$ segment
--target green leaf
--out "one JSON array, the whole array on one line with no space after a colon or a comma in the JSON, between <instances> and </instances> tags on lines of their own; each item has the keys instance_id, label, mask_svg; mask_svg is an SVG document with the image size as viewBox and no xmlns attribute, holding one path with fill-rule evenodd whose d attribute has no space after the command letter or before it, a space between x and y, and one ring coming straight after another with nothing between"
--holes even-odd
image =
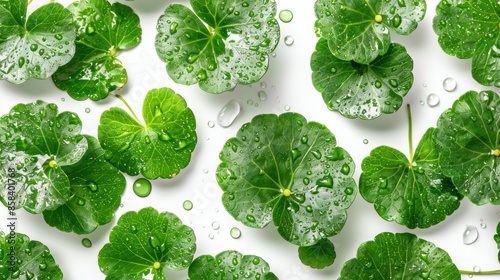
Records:
<instances>
[{"instance_id":1,"label":"green leaf","mask_svg":"<svg viewBox=\"0 0 500 280\"><path fill-rule=\"evenodd\" d=\"M497 225L496 230L496 234L494 236L494 241L496 242L498 250L499 249L500 249L500 221ZM498 259L500 263L500 251L498 253Z\"/></svg>"},{"instance_id":2,"label":"green leaf","mask_svg":"<svg viewBox=\"0 0 500 280\"><path fill-rule=\"evenodd\" d=\"M426 228L439 223L454 212L459 207L462 197L455 188L450 179L442 174L438 161L438 151L434 146L432 140L433 128L429 128L423 136L417 148L412 162L401 152L393 148L385 146L378 147L371 151L370 155L362 161L362 173L360 177L359 186L360 193L366 201L375 205L375 209L382 218L388 221L393 221L411 228Z\"/></svg>"},{"instance_id":3,"label":"green leaf","mask_svg":"<svg viewBox=\"0 0 500 280\"><path fill-rule=\"evenodd\" d=\"M356 258L349 260L343 266L339 280L346 280L387 279L429 279L452 280L460 280L461 278L459 271L452 261L447 252L430 242L409 233L393 233L385 232L376 236L373 241L369 241L360 245L357 252Z\"/></svg>"},{"instance_id":4,"label":"green leaf","mask_svg":"<svg viewBox=\"0 0 500 280\"><path fill-rule=\"evenodd\" d=\"M438 41L443 51L450 55L463 59L472 58L472 76L479 83L483 85L500 87L500 43L499 20L500 9L496 1L492 0L478 0L473 2L465 1L453 1L441 0L437 6L436 11L436 15L433 20L433 28L438 37Z\"/></svg>"},{"instance_id":5,"label":"green leaf","mask_svg":"<svg viewBox=\"0 0 500 280\"><path fill-rule=\"evenodd\" d=\"M54 104L49 104L43 101L38 101L30 104L18 104L11 109L10 113L0 118L0 158L1 166L5 167L0 170L0 199L6 206L9 201L15 201L16 209L23 208L32 213L40 213L45 210L55 209L66 202L70 196L70 182L61 167L74 164L80 160L87 149L87 140L79 134L82 125L80 119L76 114L69 112L58 113L58 107ZM8 168L14 171L9 173Z\"/></svg>"},{"instance_id":6,"label":"green leaf","mask_svg":"<svg viewBox=\"0 0 500 280\"><path fill-rule=\"evenodd\" d=\"M257 256L251 255L243 255L237 251L229 250L219 253L214 257L210 255L203 255L196 258L189 267L188 275L190 280L206 280L229 279L234 279L233 275L240 275L246 279L277 279L277 277L271 272L268 263L263 259Z\"/></svg>"},{"instance_id":7,"label":"green leaf","mask_svg":"<svg viewBox=\"0 0 500 280\"><path fill-rule=\"evenodd\" d=\"M357 1L340 0L336 1L324 0L316 0L315 5L315 11L317 19L315 26L317 35L328 40L328 44L333 55L343 60L352 60L361 64L368 64L379 56L385 55L391 44L390 31L402 35L408 35L416 29L417 23L423 19L426 11L426 0L395 0L381 1L377 0Z\"/></svg>"},{"instance_id":8,"label":"green leaf","mask_svg":"<svg viewBox=\"0 0 500 280\"><path fill-rule=\"evenodd\" d=\"M194 232L190 227L183 225L180 219L173 214L168 212L158 213L155 209L148 207L137 212L131 211L122 215L111 232L108 243L100 250L98 257L98 263L103 273L107 275L106 279L152 279L156 280L165 279L163 269L178 270L187 268L191 263L196 249ZM145 277L152 274L153 278Z\"/></svg>"},{"instance_id":9,"label":"green leaf","mask_svg":"<svg viewBox=\"0 0 500 280\"><path fill-rule=\"evenodd\" d=\"M500 186L499 182L500 170L500 139L499 135L500 127L500 98L495 92L489 91L476 92L470 90L457 99L451 108L442 113L438 120L433 139L436 149L440 152L439 163L445 176L451 177L454 184L460 193L468 198L475 204L480 205L488 203L500 204Z\"/></svg>"},{"instance_id":10,"label":"green leaf","mask_svg":"<svg viewBox=\"0 0 500 280\"><path fill-rule=\"evenodd\" d=\"M4 264L2 268L0 265L0 272L2 272L3 279L46 279L59 280L63 279L63 273L55 261L49 250L45 245L38 241L30 240L28 236L21 233L16 233L12 231L6 235L2 232L0 232L0 249L2 249L4 253L0 255L0 264Z\"/></svg>"},{"instance_id":11,"label":"green leaf","mask_svg":"<svg viewBox=\"0 0 500 280\"><path fill-rule=\"evenodd\" d=\"M59 3L49 3L37 9L27 18L27 9L28 1L0 0L0 79L6 80L12 83L19 84L24 82L31 78L45 79L51 76L59 66L66 64L73 57L75 50L74 40L76 36L72 14Z\"/></svg>"},{"instance_id":12,"label":"green leaf","mask_svg":"<svg viewBox=\"0 0 500 280\"><path fill-rule=\"evenodd\" d=\"M333 264L336 256L334 245L330 240L326 239L322 239L317 243L311 246L299 247L298 251L299 257L302 263L316 269L322 269Z\"/></svg>"},{"instance_id":13,"label":"green leaf","mask_svg":"<svg viewBox=\"0 0 500 280\"><path fill-rule=\"evenodd\" d=\"M141 42L142 31L138 15L129 7L119 3L110 4L107 0L82 0L72 3L68 8L74 15L77 27L76 54L70 62L59 69L53 76L53 81L59 89L67 91L70 96L76 100L83 100L90 99L96 101L106 98L110 92L121 89L127 83L127 73L121 62L117 57L121 51L137 46Z\"/></svg>"},{"instance_id":14,"label":"green leaf","mask_svg":"<svg viewBox=\"0 0 500 280\"><path fill-rule=\"evenodd\" d=\"M140 173L144 176L151 179L161 178L172 178L178 174L182 168L186 167L190 160L197 141L195 116L182 97L166 87L149 91L145 98L142 112L146 125L142 125L123 110L115 107L102 113L98 130L98 138L105 151L105 158L122 171L130 175L136 175Z\"/></svg>"},{"instance_id":15,"label":"green leaf","mask_svg":"<svg viewBox=\"0 0 500 280\"><path fill-rule=\"evenodd\" d=\"M158 21L157 27L156 46L157 53L161 59L167 63L166 69L169 76L176 82L181 84L190 85L198 83L201 89L208 92L217 94L234 89L237 84L251 84L261 79L268 69L268 54L274 50L278 43L280 35L279 25L275 18L276 12L276 2L272 0L247 1L243 0L190 0L194 12L181 4L170 4Z\"/></svg>"},{"instance_id":16,"label":"green leaf","mask_svg":"<svg viewBox=\"0 0 500 280\"><path fill-rule=\"evenodd\" d=\"M49 225L66 232L74 232L78 234L84 234L92 232L100 225L106 224L110 222L119 206L126 183L124 176L113 166L104 159L104 151L100 146L97 140L91 136L85 136L90 146L80 161L74 165L63 167L63 170L69 179L71 190L71 198L63 205L54 210L47 210L43 212L44 219Z\"/></svg>"},{"instance_id":17,"label":"green leaf","mask_svg":"<svg viewBox=\"0 0 500 280\"><path fill-rule=\"evenodd\" d=\"M342 228L346 220L346 210L352 203L356 195L356 185L352 177L354 170L354 161L344 149L337 147L335 137L324 125L314 122L307 122L302 115L295 113L286 113L279 116L269 114L259 115L253 118L251 122L243 125L235 137L226 142L220 154L221 161L216 172L217 180L224 193L222 198L225 208L235 219L250 227L261 228L273 221L281 236L289 242L302 246L312 245L325 238L337 234Z\"/></svg>"},{"instance_id":18,"label":"green leaf","mask_svg":"<svg viewBox=\"0 0 500 280\"><path fill-rule=\"evenodd\" d=\"M345 61L337 58L330 52L326 39L320 39L316 45L316 49L311 58L312 79L314 87L321 93L324 101L330 110L339 112L344 116L350 118L373 119L384 113L388 114L393 113L400 108L403 98L409 91L413 83L413 61L403 46L395 43L391 44L387 52L383 55L378 57L369 64L360 64L353 61Z\"/></svg>"}]
</instances>

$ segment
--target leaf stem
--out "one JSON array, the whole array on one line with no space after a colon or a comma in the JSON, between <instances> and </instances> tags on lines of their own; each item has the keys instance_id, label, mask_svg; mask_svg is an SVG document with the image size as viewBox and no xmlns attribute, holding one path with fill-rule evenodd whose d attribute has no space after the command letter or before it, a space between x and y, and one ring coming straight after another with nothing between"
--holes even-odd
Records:
<instances>
[{"instance_id":1,"label":"leaf stem","mask_svg":"<svg viewBox=\"0 0 500 280\"><path fill-rule=\"evenodd\" d=\"M410 104L407 104L407 108L408 126L408 140L409 148L410 164L413 164L413 153L412 134L412 120Z\"/></svg>"},{"instance_id":2,"label":"leaf stem","mask_svg":"<svg viewBox=\"0 0 500 280\"><path fill-rule=\"evenodd\" d=\"M118 94L114 94L114 96L121 100L129 110L135 119L139 124L143 125L142 123L137 116L133 110L127 102L122 96Z\"/></svg>"},{"instance_id":3,"label":"leaf stem","mask_svg":"<svg viewBox=\"0 0 500 280\"><path fill-rule=\"evenodd\" d=\"M27 6L29 6L33 1L34 0L28 0Z\"/></svg>"},{"instance_id":4,"label":"leaf stem","mask_svg":"<svg viewBox=\"0 0 500 280\"><path fill-rule=\"evenodd\" d=\"M500 268L499 270L481 271L475 271L463 270L459 270L460 274L475 275L491 275L500 274Z\"/></svg>"}]
</instances>

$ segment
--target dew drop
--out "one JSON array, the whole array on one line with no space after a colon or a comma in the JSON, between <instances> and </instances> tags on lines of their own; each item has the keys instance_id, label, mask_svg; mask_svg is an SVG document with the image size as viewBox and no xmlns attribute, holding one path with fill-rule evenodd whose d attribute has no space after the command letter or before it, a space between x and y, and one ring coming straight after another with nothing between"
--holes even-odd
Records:
<instances>
[{"instance_id":1,"label":"dew drop","mask_svg":"<svg viewBox=\"0 0 500 280\"><path fill-rule=\"evenodd\" d=\"M45 270L47 268L47 264L43 262L42 261L39 265L39 269L41 270Z\"/></svg>"},{"instance_id":2,"label":"dew drop","mask_svg":"<svg viewBox=\"0 0 500 280\"><path fill-rule=\"evenodd\" d=\"M450 77L448 77L444 79L443 83L443 87L446 91L450 92L455 90L457 86L457 81Z\"/></svg>"},{"instance_id":3,"label":"dew drop","mask_svg":"<svg viewBox=\"0 0 500 280\"><path fill-rule=\"evenodd\" d=\"M259 90L258 95L259 100L263 101L267 99L267 93L264 91L260 91Z\"/></svg>"},{"instance_id":4,"label":"dew drop","mask_svg":"<svg viewBox=\"0 0 500 280\"><path fill-rule=\"evenodd\" d=\"M261 82L260 85L264 90L267 86L267 83L265 82Z\"/></svg>"},{"instance_id":5,"label":"dew drop","mask_svg":"<svg viewBox=\"0 0 500 280\"><path fill-rule=\"evenodd\" d=\"M215 125L215 123L214 122L210 120L210 122L209 120L207 124L209 128L213 128Z\"/></svg>"},{"instance_id":6,"label":"dew drop","mask_svg":"<svg viewBox=\"0 0 500 280\"><path fill-rule=\"evenodd\" d=\"M150 236L149 239L149 245L154 249L159 249L160 247L160 241L154 236Z\"/></svg>"},{"instance_id":7,"label":"dew drop","mask_svg":"<svg viewBox=\"0 0 500 280\"><path fill-rule=\"evenodd\" d=\"M91 109L90 108L86 108L85 111L86 113L90 113L91 111Z\"/></svg>"},{"instance_id":8,"label":"dew drop","mask_svg":"<svg viewBox=\"0 0 500 280\"><path fill-rule=\"evenodd\" d=\"M340 172L345 175L348 175L350 171L350 167L346 164L343 164L341 168Z\"/></svg>"},{"instance_id":9,"label":"dew drop","mask_svg":"<svg viewBox=\"0 0 500 280\"><path fill-rule=\"evenodd\" d=\"M212 228L215 230L217 230L221 227L220 226L219 222L215 221L212 222Z\"/></svg>"},{"instance_id":10,"label":"dew drop","mask_svg":"<svg viewBox=\"0 0 500 280\"><path fill-rule=\"evenodd\" d=\"M237 101L233 100L230 100L221 110L218 115L217 119L217 123L222 127L229 127L233 122L240 112L240 105Z\"/></svg>"},{"instance_id":11,"label":"dew drop","mask_svg":"<svg viewBox=\"0 0 500 280\"><path fill-rule=\"evenodd\" d=\"M425 105L425 102L422 100L420 100L419 103L421 105Z\"/></svg>"},{"instance_id":12,"label":"dew drop","mask_svg":"<svg viewBox=\"0 0 500 280\"><path fill-rule=\"evenodd\" d=\"M401 24L401 16L397 15L395 15L392 20L392 25L396 28L400 26Z\"/></svg>"},{"instance_id":13,"label":"dew drop","mask_svg":"<svg viewBox=\"0 0 500 280\"><path fill-rule=\"evenodd\" d=\"M215 236L211 233L208 235L209 239L213 239L214 237Z\"/></svg>"},{"instance_id":14,"label":"dew drop","mask_svg":"<svg viewBox=\"0 0 500 280\"><path fill-rule=\"evenodd\" d=\"M33 44L30 46L30 50L32 51L36 51L38 49L38 45L37 44Z\"/></svg>"},{"instance_id":15,"label":"dew drop","mask_svg":"<svg viewBox=\"0 0 500 280\"><path fill-rule=\"evenodd\" d=\"M484 229L488 226L483 222L481 222L480 225L481 228Z\"/></svg>"},{"instance_id":16,"label":"dew drop","mask_svg":"<svg viewBox=\"0 0 500 280\"><path fill-rule=\"evenodd\" d=\"M83 198L77 198L77 202L76 200L77 205L82 206L84 206L86 202L85 201Z\"/></svg>"},{"instance_id":17,"label":"dew drop","mask_svg":"<svg viewBox=\"0 0 500 280\"><path fill-rule=\"evenodd\" d=\"M287 9L283 9L285 10L280 11L279 16L279 18L282 22L287 23L291 22L293 18L293 13L289 10Z\"/></svg>"},{"instance_id":18,"label":"dew drop","mask_svg":"<svg viewBox=\"0 0 500 280\"><path fill-rule=\"evenodd\" d=\"M188 211L192 210L193 206L193 205L192 201L188 200L186 200L183 202L183 206L184 210Z\"/></svg>"},{"instance_id":19,"label":"dew drop","mask_svg":"<svg viewBox=\"0 0 500 280\"><path fill-rule=\"evenodd\" d=\"M90 239L86 238L83 238L81 241L82 245L87 248L88 248L92 247L92 243Z\"/></svg>"},{"instance_id":20,"label":"dew drop","mask_svg":"<svg viewBox=\"0 0 500 280\"><path fill-rule=\"evenodd\" d=\"M285 105L284 108L285 111L290 111L291 107L289 105Z\"/></svg>"},{"instance_id":21,"label":"dew drop","mask_svg":"<svg viewBox=\"0 0 500 280\"><path fill-rule=\"evenodd\" d=\"M284 40L285 45L289 46L293 44L294 42L294 38L291 36L289 35L285 37Z\"/></svg>"},{"instance_id":22,"label":"dew drop","mask_svg":"<svg viewBox=\"0 0 500 280\"><path fill-rule=\"evenodd\" d=\"M65 102L65 98L61 98L61 102Z\"/></svg>"},{"instance_id":23,"label":"dew drop","mask_svg":"<svg viewBox=\"0 0 500 280\"><path fill-rule=\"evenodd\" d=\"M426 103L427 103L429 107L434 107L438 105L440 101L438 94L432 93L428 95L426 99Z\"/></svg>"},{"instance_id":24,"label":"dew drop","mask_svg":"<svg viewBox=\"0 0 500 280\"><path fill-rule=\"evenodd\" d=\"M88 189L92 192L97 192L98 190L98 186L95 182L91 181L87 181L86 184L87 189Z\"/></svg>"},{"instance_id":25,"label":"dew drop","mask_svg":"<svg viewBox=\"0 0 500 280\"><path fill-rule=\"evenodd\" d=\"M170 30L169 30L171 35L175 34L177 31L178 24L177 22L173 22L170 26Z\"/></svg>"},{"instance_id":26,"label":"dew drop","mask_svg":"<svg viewBox=\"0 0 500 280\"><path fill-rule=\"evenodd\" d=\"M246 217L247 221L254 223L256 221L254 216L250 215L247 215Z\"/></svg>"},{"instance_id":27,"label":"dew drop","mask_svg":"<svg viewBox=\"0 0 500 280\"><path fill-rule=\"evenodd\" d=\"M379 187L380 189L384 189L387 188L387 179L383 178L379 178Z\"/></svg>"},{"instance_id":28,"label":"dew drop","mask_svg":"<svg viewBox=\"0 0 500 280\"><path fill-rule=\"evenodd\" d=\"M465 245L469 245L474 243L478 238L478 231L476 227L475 226L467 225L465 230L463 234L463 242Z\"/></svg>"},{"instance_id":29,"label":"dew drop","mask_svg":"<svg viewBox=\"0 0 500 280\"><path fill-rule=\"evenodd\" d=\"M369 142L369 140L367 139L363 139L363 144L368 144Z\"/></svg>"},{"instance_id":30,"label":"dew drop","mask_svg":"<svg viewBox=\"0 0 500 280\"><path fill-rule=\"evenodd\" d=\"M146 197L150 194L152 189L150 181L144 178L138 178L133 184L133 190L136 195L140 197Z\"/></svg>"},{"instance_id":31,"label":"dew drop","mask_svg":"<svg viewBox=\"0 0 500 280\"><path fill-rule=\"evenodd\" d=\"M239 228L235 227L234 227L230 229L230 235L233 239L237 239L241 237L241 230Z\"/></svg>"}]
</instances>

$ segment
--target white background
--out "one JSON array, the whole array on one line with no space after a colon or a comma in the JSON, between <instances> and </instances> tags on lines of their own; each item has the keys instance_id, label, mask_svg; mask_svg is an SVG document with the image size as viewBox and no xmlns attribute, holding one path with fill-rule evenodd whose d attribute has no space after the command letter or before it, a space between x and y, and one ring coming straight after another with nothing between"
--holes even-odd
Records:
<instances>
[{"instance_id":1,"label":"white background","mask_svg":"<svg viewBox=\"0 0 500 280\"><path fill-rule=\"evenodd\" d=\"M161 87L170 87L183 96L196 115L198 140L190 165L172 180L152 180L153 190L149 197L141 198L134 195L131 186L136 177L127 176L127 187L122 199L123 207L119 208L112 222L85 236L62 232L45 224L42 215L33 215L18 209L18 231L29 235L31 239L41 241L48 246L67 279L105 279L97 264L97 253L108 240L109 233L119 216L126 212L152 206L159 211L173 212L195 231L197 242L196 256L207 254L214 255L224 250L230 249L263 257L277 276L284 280L333 279L338 278L343 263L355 256L358 246L381 232L412 232L446 250L459 269L470 270L477 264L482 270L499 269L497 250L493 237L499 217L500 208L496 206L474 206L465 198L457 211L440 224L424 230L409 230L402 226L382 220L375 211L373 205L366 203L359 194L352 207L348 209L348 220L340 234L331 238L336 247L337 259L333 265L323 270L315 270L302 265L297 255L297 247L280 237L272 224L264 229L249 228L236 221L225 211L220 198L222 193L215 180L215 170L219 163L218 154L226 140L234 136L239 128L257 114L266 113L281 114L288 105L291 111L302 113L308 120L323 123L336 135L338 145L346 149L356 162L355 180L359 180L361 160L378 145L388 145L408 154L407 136L406 103L412 104L414 148L427 127L435 126L438 116L466 91L487 89L473 80L470 73L471 61L448 56L439 47L432 25L437 0L428 1L428 9L425 18L411 35L404 37L392 35L394 40L404 45L414 60L414 83L400 110L393 115L385 115L371 121L351 120L327 109L319 93L312 86L309 62L317 40L314 33L314 1L277 0L278 10L291 9L295 18L289 23L280 23L282 37L276 49L276 56L270 59L269 71L262 80L268 85L264 89L259 82L249 86L238 86L234 91L216 95L203 92L196 86L177 85L166 75L165 64L157 57L154 45L156 21L171 1L149 0L138 0L134 2L121 2L131 6L140 17L143 30L142 44L132 50L123 52L119 57L129 73L129 82L120 92L140 116L142 101L148 90ZM0 115L6 114L14 104L32 102L38 99L56 103L61 111L74 111L83 121L83 133L96 136L100 114L114 105L126 109L119 100L111 96L100 102L85 101L81 102L73 101L66 93L59 90L48 80L31 80L21 85L14 85L0 80ZM242 105L242 111L230 128L215 127L210 129L206 123L216 120L218 112L232 98ZM463 245L462 235L467 225L477 226L479 233L479 239L472 245ZM420 104L431 92L440 96L440 104L433 108ZM445 92L441 82L447 77L453 77L459 84L454 92ZM187 270L176 272L166 271L167 279L187 279ZM234 225L241 229L243 235L238 239L230 238L229 231ZM0 230L5 231L7 210L0 208ZM181 205L186 198L193 201L194 209L186 212ZM91 238L93 245L91 249L81 246L81 240L85 237ZM288 35L294 36L295 42L290 46L284 45L283 38ZM260 101L256 93L261 90L267 91L267 100ZM35 0L30 10L49 1ZM215 220L221 225L217 231L210 226ZM500 276L474 276L481 279L496 279ZM66 6L71 1L57 1ZM479 227L482 219L487 228ZM91 113L85 113L85 108L91 108ZM189 5L188 0L177 1ZM362 143L365 138L369 144Z\"/></svg>"}]
</instances>

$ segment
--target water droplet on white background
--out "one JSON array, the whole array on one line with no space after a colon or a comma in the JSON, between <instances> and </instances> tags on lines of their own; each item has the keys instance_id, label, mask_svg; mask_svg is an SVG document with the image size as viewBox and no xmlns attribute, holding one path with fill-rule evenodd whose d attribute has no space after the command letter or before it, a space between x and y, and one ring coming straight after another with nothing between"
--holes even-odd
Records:
<instances>
[{"instance_id":1,"label":"water droplet on white background","mask_svg":"<svg viewBox=\"0 0 500 280\"><path fill-rule=\"evenodd\" d=\"M259 100L263 101L267 99L267 93L264 91L260 91L259 90L258 95Z\"/></svg>"},{"instance_id":2,"label":"water droplet on white background","mask_svg":"<svg viewBox=\"0 0 500 280\"><path fill-rule=\"evenodd\" d=\"M240 112L240 105L237 101L233 100L230 100L221 110L218 115L217 121L220 126L223 127L229 127L233 122Z\"/></svg>"},{"instance_id":3,"label":"water droplet on white background","mask_svg":"<svg viewBox=\"0 0 500 280\"><path fill-rule=\"evenodd\" d=\"M444 79L443 83L443 87L446 91L450 92L455 90L457 86L457 82L453 78L449 77L445 79Z\"/></svg>"},{"instance_id":4,"label":"water droplet on white background","mask_svg":"<svg viewBox=\"0 0 500 280\"><path fill-rule=\"evenodd\" d=\"M474 243L478 238L479 235L478 232L477 228L475 226L467 225L465 230L463 234L463 242L465 245L469 245Z\"/></svg>"},{"instance_id":5,"label":"water droplet on white background","mask_svg":"<svg viewBox=\"0 0 500 280\"><path fill-rule=\"evenodd\" d=\"M218 230L220 228L220 224L216 221L212 222L212 227L214 230Z\"/></svg>"},{"instance_id":6,"label":"water droplet on white background","mask_svg":"<svg viewBox=\"0 0 500 280\"><path fill-rule=\"evenodd\" d=\"M477 272L481 272L481 268L479 266L475 265L473 268L473 271L477 273Z\"/></svg>"},{"instance_id":7,"label":"water droplet on white background","mask_svg":"<svg viewBox=\"0 0 500 280\"><path fill-rule=\"evenodd\" d=\"M241 234L241 230L238 228L236 227L232 227L234 228L231 228L230 232L230 236L235 239L236 239L240 238Z\"/></svg>"},{"instance_id":8,"label":"water droplet on white background","mask_svg":"<svg viewBox=\"0 0 500 280\"><path fill-rule=\"evenodd\" d=\"M432 93L427 96L426 101L429 107L434 107L438 105L440 101L438 94Z\"/></svg>"},{"instance_id":9,"label":"water droplet on white background","mask_svg":"<svg viewBox=\"0 0 500 280\"><path fill-rule=\"evenodd\" d=\"M294 42L294 38L291 36L289 35L284 38L284 43L288 46L292 45Z\"/></svg>"},{"instance_id":10,"label":"water droplet on white background","mask_svg":"<svg viewBox=\"0 0 500 280\"><path fill-rule=\"evenodd\" d=\"M267 83L265 82L261 82L260 84L262 88L266 88L267 87Z\"/></svg>"},{"instance_id":11,"label":"water droplet on white background","mask_svg":"<svg viewBox=\"0 0 500 280\"><path fill-rule=\"evenodd\" d=\"M213 128L215 125L216 124L212 121L208 121L207 125L209 126L207 127Z\"/></svg>"},{"instance_id":12,"label":"water droplet on white background","mask_svg":"<svg viewBox=\"0 0 500 280\"><path fill-rule=\"evenodd\" d=\"M209 239L213 239L214 237L215 236L211 233L208 235Z\"/></svg>"},{"instance_id":13,"label":"water droplet on white background","mask_svg":"<svg viewBox=\"0 0 500 280\"><path fill-rule=\"evenodd\" d=\"M285 111L290 111L291 107L289 105L285 105L284 108Z\"/></svg>"}]
</instances>

